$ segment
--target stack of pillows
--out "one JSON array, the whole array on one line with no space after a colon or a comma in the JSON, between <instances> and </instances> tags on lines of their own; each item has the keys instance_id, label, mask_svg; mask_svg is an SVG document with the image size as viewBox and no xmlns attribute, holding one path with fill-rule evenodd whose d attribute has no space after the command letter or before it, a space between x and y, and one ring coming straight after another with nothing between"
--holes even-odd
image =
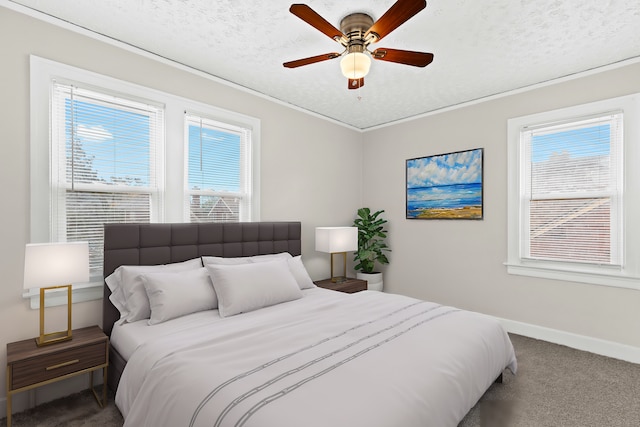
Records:
<instances>
[{"instance_id":1,"label":"stack of pillows","mask_svg":"<svg viewBox=\"0 0 640 427\"><path fill-rule=\"evenodd\" d=\"M192 313L218 308L221 318L297 299L303 296L301 290L315 287L299 256L293 257L288 253L284 253L236 258L226 258L205 256L178 263L149 266L120 266L104 280L111 291L110 300L121 314L120 323L133 322L148 319L148 324L152 325Z\"/></svg>"}]
</instances>

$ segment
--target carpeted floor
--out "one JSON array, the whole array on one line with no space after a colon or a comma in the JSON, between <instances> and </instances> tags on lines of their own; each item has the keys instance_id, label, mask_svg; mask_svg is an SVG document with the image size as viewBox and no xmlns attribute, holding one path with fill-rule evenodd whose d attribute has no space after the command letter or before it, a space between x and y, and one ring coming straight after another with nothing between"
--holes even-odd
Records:
<instances>
[{"instance_id":1,"label":"carpeted floor","mask_svg":"<svg viewBox=\"0 0 640 427\"><path fill-rule=\"evenodd\" d=\"M480 415L495 409L503 411L508 422L501 424L486 424L492 427L640 427L640 365L634 364L516 335L511 335L518 361L518 372L516 376L506 373L504 383L493 385L459 425L463 427L480 426Z\"/></svg>"},{"instance_id":2,"label":"carpeted floor","mask_svg":"<svg viewBox=\"0 0 640 427\"><path fill-rule=\"evenodd\" d=\"M459 427L636 427L640 426L640 366L516 335L511 335L518 359L519 369L517 376L506 373L502 384L494 384L460 424ZM87 391L42 405L32 410L14 415L13 427L122 427L123 420L110 395L109 404L103 411L99 409L91 393ZM0 427L6 427L6 419L1 419Z\"/></svg>"}]
</instances>

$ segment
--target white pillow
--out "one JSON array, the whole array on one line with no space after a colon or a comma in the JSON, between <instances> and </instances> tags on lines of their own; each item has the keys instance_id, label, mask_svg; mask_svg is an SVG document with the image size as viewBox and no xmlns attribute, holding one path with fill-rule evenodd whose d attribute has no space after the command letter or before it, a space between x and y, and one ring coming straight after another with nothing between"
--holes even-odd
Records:
<instances>
[{"instance_id":1,"label":"white pillow","mask_svg":"<svg viewBox=\"0 0 640 427\"><path fill-rule=\"evenodd\" d=\"M286 258L288 263L288 266L296 281L300 289L307 289L312 288L316 286L311 279L307 271L302 262L300 254L299 256ZM268 258L262 258L258 259L254 259L253 262L267 262L273 260Z\"/></svg>"},{"instance_id":2,"label":"white pillow","mask_svg":"<svg viewBox=\"0 0 640 427\"><path fill-rule=\"evenodd\" d=\"M270 261L278 259L291 259L292 255L288 252L280 252L282 253L273 254L269 254L253 256L251 257L251 261L254 262L261 262Z\"/></svg>"},{"instance_id":3,"label":"white pillow","mask_svg":"<svg viewBox=\"0 0 640 427\"><path fill-rule=\"evenodd\" d=\"M202 256L202 261L204 266L211 265L234 265L245 264L255 262L268 261L281 258L285 259L293 257L287 252L283 252L276 254L270 254L254 256L244 257L234 257L230 258L210 256Z\"/></svg>"},{"instance_id":4,"label":"white pillow","mask_svg":"<svg viewBox=\"0 0 640 427\"><path fill-rule=\"evenodd\" d=\"M202 256L202 262L205 267L208 265L234 265L247 264L251 262L251 257L239 257L229 258L210 256Z\"/></svg>"},{"instance_id":5,"label":"white pillow","mask_svg":"<svg viewBox=\"0 0 640 427\"><path fill-rule=\"evenodd\" d=\"M179 272L168 272L148 273L141 276L149 301L151 314L148 324L152 325L188 314L217 308L218 301L210 277L206 268Z\"/></svg>"},{"instance_id":6,"label":"white pillow","mask_svg":"<svg viewBox=\"0 0 640 427\"><path fill-rule=\"evenodd\" d=\"M112 274L105 278L105 282L111 291L109 298L113 305L117 308L120 313L120 319L124 319L128 315L128 311L126 307L126 301L123 290L121 285L122 267L118 267Z\"/></svg>"},{"instance_id":7,"label":"white pillow","mask_svg":"<svg viewBox=\"0 0 640 427\"><path fill-rule=\"evenodd\" d=\"M288 259L288 266L298 285L300 289L307 289L316 287L316 286L310 277L303 263L300 255L295 257Z\"/></svg>"},{"instance_id":8,"label":"white pillow","mask_svg":"<svg viewBox=\"0 0 640 427\"><path fill-rule=\"evenodd\" d=\"M151 316L149 302L140 274L159 272L175 272L186 271L201 268L202 266L200 258L184 261L184 262L161 265L147 266L122 266L117 269L122 269L120 273L121 277L120 285L126 302L126 307L127 313L125 318L126 322L133 322L138 320L147 319Z\"/></svg>"},{"instance_id":9,"label":"white pillow","mask_svg":"<svg viewBox=\"0 0 640 427\"><path fill-rule=\"evenodd\" d=\"M219 315L225 317L262 308L302 297L302 293L289 269L287 262L283 258L268 262L252 263L237 265L207 265L218 300Z\"/></svg>"}]
</instances>

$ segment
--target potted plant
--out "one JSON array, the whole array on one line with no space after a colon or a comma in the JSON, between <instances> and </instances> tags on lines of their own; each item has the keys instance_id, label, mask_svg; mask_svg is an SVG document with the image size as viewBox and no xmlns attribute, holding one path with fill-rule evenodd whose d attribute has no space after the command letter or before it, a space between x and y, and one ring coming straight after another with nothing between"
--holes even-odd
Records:
<instances>
[{"instance_id":1,"label":"potted plant","mask_svg":"<svg viewBox=\"0 0 640 427\"><path fill-rule=\"evenodd\" d=\"M358 227L358 248L354 255L355 269L357 271L357 279L368 280L368 289L373 290L382 291L383 285L382 272L374 272L376 262L381 265L388 264L389 260L385 254L386 251L390 251L384 240L387 236L384 226L388 221L380 217L384 210L371 213L370 208L359 208L357 212L358 217L354 221L353 226Z\"/></svg>"}]
</instances>

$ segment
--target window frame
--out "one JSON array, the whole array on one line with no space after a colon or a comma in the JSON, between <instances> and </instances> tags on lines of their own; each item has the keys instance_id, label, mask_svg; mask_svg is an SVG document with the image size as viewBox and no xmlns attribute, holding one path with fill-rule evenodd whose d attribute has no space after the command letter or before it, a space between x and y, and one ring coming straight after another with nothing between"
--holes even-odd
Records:
<instances>
[{"instance_id":1,"label":"window frame","mask_svg":"<svg viewBox=\"0 0 640 427\"><path fill-rule=\"evenodd\" d=\"M251 221L260 221L260 149L261 125L259 119L129 82L39 57L31 54L30 59L30 242L52 242L55 236L52 231L51 214L52 192L50 188L51 155L50 138L50 124L53 80L70 83L89 89L153 104L164 106L164 141L157 151L163 153L162 167L158 172L158 211L152 213L152 222L189 222L189 217L185 215L185 170L184 111L198 111L221 122L249 129L251 133L251 154L252 202ZM103 298L103 283L103 278L86 284L73 284L73 303ZM47 306L66 304L66 296L52 291L46 302ZM23 298L31 298L31 308L39 308L38 294L32 290L23 292Z\"/></svg>"},{"instance_id":2,"label":"window frame","mask_svg":"<svg viewBox=\"0 0 640 427\"><path fill-rule=\"evenodd\" d=\"M185 213L184 214L185 218L191 219L191 196L219 197L220 198L236 196L241 199L239 209L239 221L250 221L254 216L253 179L252 175L254 158L252 139L252 133L248 132L245 126L241 126L229 123L224 123L217 119L199 111L185 111L184 114L184 169L185 173L184 180L184 195L186 200L184 204ZM244 170L239 170L240 190L237 192L230 192L210 190L205 189L195 190L190 189L189 176L190 149L189 132L189 127L196 118L201 120L201 126L205 125L202 121L206 120L208 126L217 128L221 131L232 133L238 133L240 136L240 164L250 165Z\"/></svg>"},{"instance_id":3,"label":"window frame","mask_svg":"<svg viewBox=\"0 0 640 427\"><path fill-rule=\"evenodd\" d=\"M624 288L640 289L640 225L634 219L640 216L640 174L637 167L633 167L640 159L640 93L509 119L507 127L508 204L507 233L507 260L505 264L509 274ZM619 111L623 113L622 172L622 185L623 203L619 214L622 230L622 258L620 266L600 265L572 262L537 260L524 258L523 249L527 233L523 229L526 225L526 216L523 209L528 205L522 201L523 194L521 187L527 167L524 162L522 135L524 129L557 122L578 121L589 116L606 115L614 111Z\"/></svg>"}]
</instances>

